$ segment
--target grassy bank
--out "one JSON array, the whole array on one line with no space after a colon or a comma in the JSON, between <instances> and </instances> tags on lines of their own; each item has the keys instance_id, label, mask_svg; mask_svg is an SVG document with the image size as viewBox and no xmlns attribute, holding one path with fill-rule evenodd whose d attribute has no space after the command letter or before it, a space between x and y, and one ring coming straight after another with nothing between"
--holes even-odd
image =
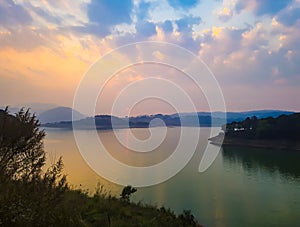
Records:
<instances>
[{"instance_id":1,"label":"grassy bank","mask_svg":"<svg viewBox=\"0 0 300 227\"><path fill-rule=\"evenodd\" d=\"M34 182L14 181L1 179L0 198L0 226L200 226L189 211L184 211L182 214L176 215L170 210L163 207L159 208L145 204L139 203L132 203L127 199L114 197L104 192L101 187L92 197L80 190L73 190L66 186L56 184L51 186L42 180Z\"/></svg>"}]
</instances>

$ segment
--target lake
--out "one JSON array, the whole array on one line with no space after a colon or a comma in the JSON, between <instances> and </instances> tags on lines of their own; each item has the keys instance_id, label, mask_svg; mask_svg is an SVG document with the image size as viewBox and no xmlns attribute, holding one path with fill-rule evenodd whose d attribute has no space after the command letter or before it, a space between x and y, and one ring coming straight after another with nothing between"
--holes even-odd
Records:
<instances>
[{"instance_id":1,"label":"lake","mask_svg":"<svg viewBox=\"0 0 300 227\"><path fill-rule=\"evenodd\" d=\"M136 202L140 201L150 204L167 207L178 213L184 210L191 210L199 222L205 226L300 226L299 212L300 208L300 152L239 148L223 148L213 163L205 172L199 173L198 168L204 150L208 142L210 128L202 128L198 146L192 158L183 170L167 181L154 186L142 187L133 195L132 200ZM46 128L45 150L48 154L47 164L52 163L62 155L68 181L76 188L87 190L92 193L99 181L105 187L108 192L114 195L119 195L122 187L104 179L92 170L83 159L76 145L73 132L69 130L53 129ZM146 153L130 151L118 143L112 131L98 131L99 137L109 152L115 159L133 166L146 166L158 163L170 156L176 146L180 132L180 128L168 128L165 141L155 151ZM134 135L141 139L146 139L149 135L149 129L131 129ZM82 135L88 138L91 132L82 130ZM123 129L116 132L122 134L127 133L129 129ZM191 148L186 146L186 150Z\"/></svg>"}]
</instances>

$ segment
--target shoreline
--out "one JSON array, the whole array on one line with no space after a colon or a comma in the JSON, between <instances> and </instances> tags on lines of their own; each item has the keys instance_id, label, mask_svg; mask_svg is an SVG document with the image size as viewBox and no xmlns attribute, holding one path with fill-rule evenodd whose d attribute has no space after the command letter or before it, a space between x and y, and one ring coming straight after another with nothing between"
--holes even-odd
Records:
<instances>
[{"instance_id":1,"label":"shoreline","mask_svg":"<svg viewBox=\"0 0 300 227\"><path fill-rule=\"evenodd\" d=\"M227 147L231 146L238 147L262 148L269 149L280 150L284 150L299 151L300 153L300 142L298 141L282 140L277 140L257 139L246 139L229 137L224 136L224 134L218 134L220 135L210 138L209 139L210 143L214 145Z\"/></svg>"}]
</instances>

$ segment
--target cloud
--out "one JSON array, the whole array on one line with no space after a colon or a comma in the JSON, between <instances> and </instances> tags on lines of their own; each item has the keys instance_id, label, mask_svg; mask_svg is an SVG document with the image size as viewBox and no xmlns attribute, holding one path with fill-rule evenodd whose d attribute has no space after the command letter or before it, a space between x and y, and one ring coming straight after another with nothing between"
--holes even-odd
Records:
<instances>
[{"instance_id":1,"label":"cloud","mask_svg":"<svg viewBox=\"0 0 300 227\"><path fill-rule=\"evenodd\" d=\"M271 0L256 0L256 4L255 11L256 15L263 15L265 14L274 15L280 11L288 6L293 0L281 0L277 1Z\"/></svg>"},{"instance_id":2,"label":"cloud","mask_svg":"<svg viewBox=\"0 0 300 227\"><path fill-rule=\"evenodd\" d=\"M255 26L252 26L245 30L242 34L242 39L243 37L242 43L244 47L246 47L251 50L255 50L259 49L263 47L267 47L270 40L270 36L268 35L269 31L267 31L266 27L261 22L257 22Z\"/></svg>"},{"instance_id":3,"label":"cloud","mask_svg":"<svg viewBox=\"0 0 300 227\"><path fill-rule=\"evenodd\" d=\"M290 86L292 90L287 92L295 92L294 87L300 86L300 78L298 61L300 63L300 51L298 51L300 44L300 29L296 27L288 28L278 23L275 27L259 22L254 26L249 26L242 29L223 27L214 27L209 30L205 31L201 39L199 55L206 62L217 77L222 87L228 88L232 85L240 87L245 87L258 90L267 84L271 87L281 85ZM273 95L276 96L276 91L274 90ZM285 99L289 96L285 94ZM234 91L226 91L229 93Z\"/></svg>"},{"instance_id":4,"label":"cloud","mask_svg":"<svg viewBox=\"0 0 300 227\"><path fill-rule=\"evenodd\" d=\"M167 20L173 21L177 19L182 17L181 12L183 11L177 11L172 7L170 6L166 0L162 0L162 1L153 2L149 8L149 10L147 14L148 16L147 20L157 23L162 23Z\"/></svg>"},{"instance_id":5,"label":"cloud","mask_svg":"<svg viewBox=\"0 0 300 227\"><path fill-rule=\"evenodd\" d=\"M154 40L170 42L179 44L195 52L199 45L198 41L195 40L193 36L194 30L194 26L201 24L202 20L199 16L187 15L177 12L164 1L148 4L144 7L149 11L145 12L148 16L142 19L138 16L140 8L141 2L135 4L135 8L133 11L138 15L132 15L133 19L132 24L134 25L135 31L122 36L123 37L114 36L113 40L114 39L117 46L132 42L142 41L149 40ZM155 16L158 12L162 18ZM161 8L163 11L160 13Z\"/></svg>"},{"instance_id":6,"label":"cloud","mask_svg":"<svg viewBox=\"0 0 300 227\"><path fill-rule=\"evenodd\" d=\"M239 14L242 10L247 9L254 12L254 14L258 16L267 15L271 15L271 16L275 15L283 9L287 7L289 4L293 2L293 0L252 0L246 1L242 0L238 0L235 5L235 9Z\"/></svg>"},{"instance_id":7,"label":"cloud","mask_svg":"<svg viewBox=\"0 0 300 227\"><path fill-rule=\"evenodd\" d=\"M172 32L173 30L173 25L171 21L169 20L167 20L160 25L165 32Z\"/></svg>"},{"instance_id":8,"label":"cloud","mask_svg":"<svg viewBox=\"0 0 300 227\"><path fill-rule=\"evenodd\" d=\"M87 10L87 6L90 0L75 1L67 0L63 1L59 0L55 1L50 1L46 0L40 1L28 1L14 0L20 5L29 13L34 20L34 26L41 28L46 26L59 27L81 26L89 22L88 17L86 10Z\"/></svg>"},{"instance_id":9,"label":"cloud","mask_svg":"<svg viewBox=\"0 0 300 227\"><path fill-rule=\"evenodd\" d=\"M49 102L58 103L71 106L74 93L80 80L91 64L100 56L112 50L105 43L98 39L88 35L84 36L76 36L69 34L65 36L60 34L52 37L52 42L55 43L55 47L47 43L41 46L37 46L29 51L20 49L16 46L10 47L0 48L0 69L1 73L0 80L0 103L41 102ZM63 95L64 100L60 100Z\"/></svg>"},{"instance_id":10,"label":"cloud","mask_svg":"<svg viewBox=\"0 0 300 227\"><path fill-rule=\"evenodd\" d=\"M199 0L168 0L169 5L176 9L188 9L194 7L198 4Z\"/></svg>"},{"instance_id":11,"label":"cloud","mask_svg":"<svg viewBox=\"0 0 300 227\"><path fill-rule=\"evenodd\" d=\"M200 39L200 45L199 55L208 65L212 67L216 67L218 70L222 67L224 67L224 62L228 61L228 57L229 58L237 53L242 47L242 35L245 31L245 29L228 28L224 27L219 27L213 26L211 29L206 31ZM235 61L230 61L230 64L235 64Z\"/></svg>"},{"instance_id":12,"label":"cloud","mask_svg":"<svg viewBox=\"0 0 300 227\"><path fill-rule=\"evenodd\" d=\"M241 0L239 0L236 2L235 9L237 12L238 13L239 13L246 8L247 8L248 5L249 7L249 2ZM253 5L253 0L252 3Z\"/></svg>"},{"instance_id":13,"label":"cloud","mask_svg":"<svg viewBox=\"0 0 300 227\"><path fill-rule=\"evenodd\" d=\"M152 4L149 2L140 1L139 3L138 1L138 5L136 11L136 15L138 20L146 20L148 18L149 14L150 8L153 7L153 2Z\"/></svg>"},{"instance_id":14,"label":"cloud","mask_svg":"<svg viewBox=\"0 0 300 227\"><path fill-rule=\"evenodd\" d=\"M136 29L137 35L142 35L144 37L150 37L156 34L156 25L153 23L145 21L146 22L138 22L136 25Z\"/></svg>"},{"instance_id":15,"label":"cloud","mask_svg":"<svg viewBox=\"0 0 300 227\"><path fill-rule=\"evenodd\" d=\"M104 37L112 34L113 30L114 30L114 26L122 24L132 24L132 19L131 15L133 11L134 7L132 0L117 1L103 0L100 1L96 0L92 0L87 6L87 10L88 22L82 25L75 26L71 28L78 32L95 35L99 37Z\"/></svg>"},{"instance_id":16,"label":"cloud","mask_svg":"<svg viewBox=\"0 0 300 227\"><path fill-rule=\"evenodd\" d=\"M277 20L278 21L286 26L292 26L296 24L300 19L300 8L291 8L279 13L276 18Z\"/></svg>"},{"instance_id":17,"label":"cloud","mask_svg":"<svg viewBox=\"0 0 300 227\"><path fill-rule=\"evenodd\" d=\"M97 24L86 24L88 25L80 26L75 26L71 27L71 30L78 33L91 34L100 37L104 37L111 34L112 30L112 28L105 26L101 26Z\"/></svg>"},{"instance_id":18,"label":"cloud","mask_svg":"<svg viewBox=\"0 0 300 227\"><path fill-rule=\"evenodd\" d=\"M9 28L7 30L0 32L0 48L3 48L12 47L16 49L23 50L29 50L33 49L38 46L45 45L47 44L46 36L42 35L39 31L26 27L24 27L17 30Z\"/></svg>"},{"instance_id":19,"label":"cloud","mask_svg":"<svg viewBox=\"0 0 300 227\"><path fill-rule=\"evenodd\" d=\"M39 46L50 46L55 50L60 48L55 37L59 34L64 35L76 33L88 23L88 19L86 11L87 0L79 1L81 2L68 0L62 1L28 1L14 0L13 2L10 0L0 2L0 24L5 23L4 27L0 27L0 47L11 47L22 50L31 50ZM5 19L1 19L2 15Z\"/></svg>"},{"instance_id":20,"label":"cloud","mask_svg":"<svg viewBox=\"0 0 300 227\"><path fill-rule=\"evenodd\" d=\"M56 16L53 15L53 12L48 11L47 8L37 7L39 6L32 6L29 2L28 5L30 5L31 10L32 14L34 14L40 18L41 18L45 21L49 23L54 24L58 26L61 26L63 21L62 21L60 17Z\"/></svg>"},{"instance_id":21,"label":"cloud","mask_svg":"<svg viewBox=\"0 0 300 227\"><path fill-rule=\"evenodd\" d=\"M8 1L1 1L0 4L0 25L8 26L15 25L13 26L22 25L26 25L31 23L32 22L32 18L31 17L28 13L22 6L15 4L15 2L11 0L6 0Z\"/></svg>"},{"instance_id":22,"label":"cloud","mask_svg":"<svg viewBox=\"0 0 300 227\"><path fill-rule=\"evenodd\" d=\"M59 102L59 96L67 98L63 102L71 104L71 97L79 81L80 77L89 66L71 55L67 56L61 56L49 48L41 47L29 52L17 50L9 48L0 51L0 67L1 71L0 84L0 90L6 93L1 95L0 101L3 103L11 103L23 101L24 102L46 102Z\"/></svg>"},{"instance_id":23,"label":"cloud","mask_svg":"<svg viewBox=\"0 0 300 227\"><path fill-rule=\"evenodd\" d=\"M198 24L201 22L201 18L199 17L187 16L185 17L184 17L180 19L175 21L175 22L177 25L177 30L180 32L191 32L193 27L193 25Z\"/></svg>"},{"instance_id":24,"label":"cloud","mask_svg":"<svg viewBox=\"0 0 300 227\"><path fill-rule=\"evenodd\" d=\"M133 2L130 0L117 1L105 0L97 1L99 0L92 0L88 7L88 14L90 21L96 24L105 29L108 27L122 23L131 23L132 21L131 17L131 13L133 9Z\"/></svg>"},{"instance_id":25,"label":"cloud","mask_svg":"<svg viewBox=\"0 0 300 227\"><path fill-rule=\"evenodd\" d=\"M226 22L231 19L233 15L233 11L230 9L226 7L225 6L222 10L217 13L217 15L219 19L220 20L224 22Z\"/></svg>"}]
</instances>

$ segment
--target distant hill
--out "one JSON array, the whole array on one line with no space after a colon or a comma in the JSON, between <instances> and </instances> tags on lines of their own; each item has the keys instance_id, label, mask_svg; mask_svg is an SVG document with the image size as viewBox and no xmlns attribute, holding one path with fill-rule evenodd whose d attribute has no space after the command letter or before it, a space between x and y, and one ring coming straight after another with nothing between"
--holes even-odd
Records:
<instances>
[{"instance_id":1,"label":"distant hill","mask_svg":"<svg viewBox=\"0 0 300 227\"><path fill-rule=\"evenodd\" d=\"M72 109L73 108L65 107L57 107L52 109L51 109L41 113L41 114L36 115L42 124L48 123L52 123L66 121L72 121L72 111L74 115L74 120L79 120L85 118L86 116L77 111Z\"/></svg>"},{"instance_id":2,"label":"distant hill","mask_svg":"<svg viewBox=\"0 0 300 227\"><path fill-rule=\"evenodd\" d=\"M294 113L296 113L291 111L273 110L253 110L253 111L233 112L226 112L227 122L228 123L230 123L234 121L241 121L249 117L255 116L260 119L260 118L273 117L277 117L281 115L289 115ZM216 119L218 118L220 119L224 118L225 114L224 112L199 112L197 113L199 117L212 117ZM194 115L194 113L182 113L179 115L186 117L192 115ZM178 114L169 115L173 117L178 116Z\"/></svg>"},{"instance_id":3,"label":"distant hill","mask_svg":"<svg viewBox=\"0 0 300 227\"><path fill-rule=\"evenodd\" d=\"M256 116L258 119L270 117L276 118L282 115L290 115L296 113L291 111L272 110L255 110L255 111L237 112L227 112L227 122L229 123L235 121L241 121L247 118L248 117Z\"/></svg>"},{"instance_id":4,"label":"distant hill","mask_svg":"<svg viewBox=\"0 0 300 227\"><path fill-rule=\"evenodd\" d=\"M127 127L126 122L124 119L113 116L107 115L98 115L94 117L90 117L74 122L77 128L89 129L95 126L96 124L96 128L99 129L112 129L112 124L111 122L113 121L116 128L123 128ZM66 122L65 121L65 125L71 128L72 128L72 122Z\"/></svg>"},{"instance_id":5,"label":"distant hill","mask_svg":"<svg viewBox=\"0 0 300 227\"><path fill-rule=\"evenodd\" d=\"M211 113L207 112L200 112L196 113L186 113L167 115L160 114L136 116L137 117L121 118L117 117L108 115L100 115L93 117L91 117L74 122L74 123L78 127L87 129L92 128L95 123L97 129L111 129L112 127L111 120L113 119L115 124L115 128L124 128L128 127L128 121L129 123L129 127L134 128L144 128L149 127L150 122L152 127L158 126L162 126L161 122L163 121L165 125L170 127L183 126L196 126L198 125L194 122L198 119L201 127L209 127L214 126L219 127L226 123L224 118L225 114L221 112L215 112ZM229 123L245 119L247 117L251 117L255 116L259 119L265 117L276 117L284 114L288 115L294 113L288 111L267 110L263 111L235 112L228 112L227 115L228 116L227 123ZM72 124L71 120L64 120L61 122L57 122L54 124L50 123L43 125L47 127L68 128L72 128ZM155 119L161 119L162 121L152 121Z\"/></svg>"}]
</instances>

